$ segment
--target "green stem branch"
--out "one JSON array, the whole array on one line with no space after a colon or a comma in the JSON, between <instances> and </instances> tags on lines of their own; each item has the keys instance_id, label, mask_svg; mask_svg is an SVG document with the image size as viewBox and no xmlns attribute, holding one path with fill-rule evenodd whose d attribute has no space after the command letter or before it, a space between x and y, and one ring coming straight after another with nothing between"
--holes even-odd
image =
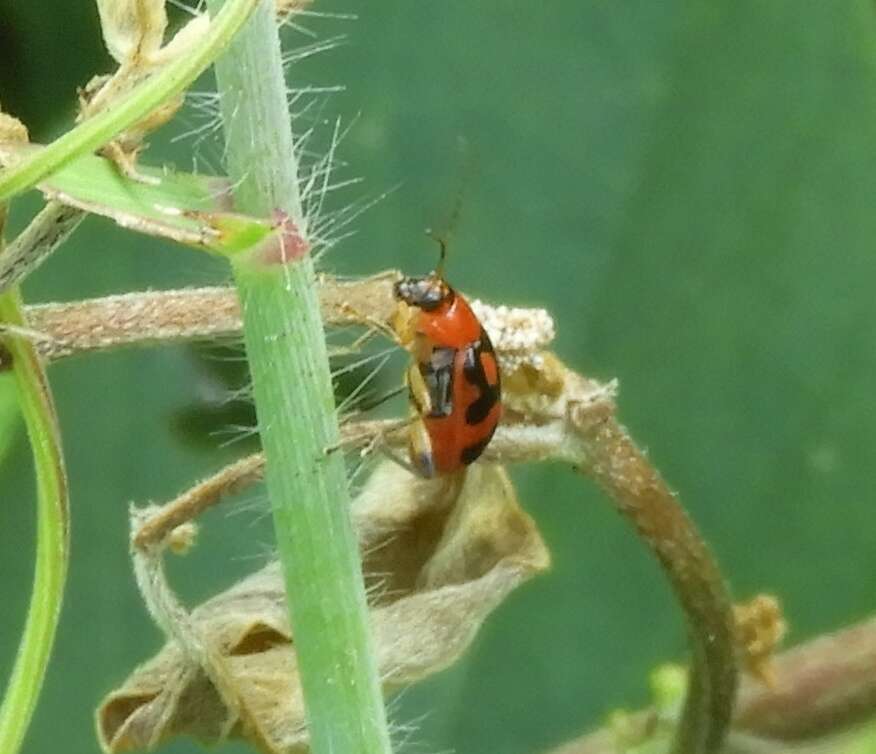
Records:
<instances>
[{"instance_id":1,"label":"green stem branch","mask_svg":"<svg viewBox=\"0 0 876 754\"><path fill-rule=\"evenodd\" d=\"M234 271L243 313L245 342L252 375L257 414L267 464L266 477L284 574L313 751L319 754L377 754L390 751L384 708L373 653L358 549L349 515L349 498L342 455L324 452L340 438L312 258L298 246L298 258L283 264L281 259L236 259ZM227 170L234 184L236 210L263 218L281 210L288 214L293 231L306 246L306 223L302 213L295 157L273 3L264 1L216 67L226 139ZM215 11L222 0L210 0L209 7Z\"/></svg>"},{"instance_id":2,"label":"green stem branch","mask_svg":"<svg viewBox=\"0 0 876 754\"><path fill-rule=\"evenodd\" d=\"M54 407L45 373L34 346L27 339L11 336L4 339L4 345L12 361L12 367L35 464L37 487L37 534L35 570L32 595L25 626L8 686L0 708L0 753L14 754L19 750L35 709L49 660L59 617L67 569L69 541L67 483ZM17 290L0 295L0 322L18 326L24 326Z\"/></svg>"}]
</instances>

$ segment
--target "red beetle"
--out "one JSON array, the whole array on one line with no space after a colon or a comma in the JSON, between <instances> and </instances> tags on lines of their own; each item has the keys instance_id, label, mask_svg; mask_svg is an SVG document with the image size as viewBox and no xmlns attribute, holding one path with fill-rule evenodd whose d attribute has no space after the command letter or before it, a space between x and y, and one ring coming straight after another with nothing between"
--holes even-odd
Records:
<instances>
[{"instance_id":1,"label":"red beetle","mask_svg":"<svg viewBox=\"0 0 876 754\"><path fill-rule=\"evenodd\" d=\"M411 462L417 471L426 477L452 473L472 463L483 453L494 433L501 416L499 368L491 341L465 298L448 285L442 274L447 246L441 240L440 263L435 271L423 277L406 277L395 284L395 297L407 306L401 307L395 326L400 341L414 357L406 377L412 409L415 413L409 436Z\"/></svg>"}]
</instances>

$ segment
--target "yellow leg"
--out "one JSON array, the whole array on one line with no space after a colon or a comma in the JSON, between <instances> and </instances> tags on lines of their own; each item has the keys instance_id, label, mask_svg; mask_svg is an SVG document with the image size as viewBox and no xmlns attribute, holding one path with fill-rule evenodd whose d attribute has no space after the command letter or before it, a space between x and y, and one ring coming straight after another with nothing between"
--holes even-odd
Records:
<instances>
[{"instance_id":1,"label":"yellow leg","mask_svg":"<svg viewBox=\"0 0 876 754\"><path fill-rule=\"evenodd\" d=\"M430 438L426 429L425 424L418 415L409 428L409 446L411 463L420 475L429 478L436 476Z\"/></svg>"}]
</instances>

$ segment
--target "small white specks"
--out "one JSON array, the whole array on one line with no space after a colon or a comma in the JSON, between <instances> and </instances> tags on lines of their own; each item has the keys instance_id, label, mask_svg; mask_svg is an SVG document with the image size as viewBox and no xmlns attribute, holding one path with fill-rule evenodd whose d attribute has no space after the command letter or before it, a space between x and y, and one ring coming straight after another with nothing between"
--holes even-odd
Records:
<instances>
[{"instance_id":1,"label":"small white specks","mask_svg":"<svg viewBox=\"0 0 876 754\"><path fill-rule=\"evenodd\" d=\"M516 308L503 305L492 307L478 300L470 301L473 310L489 335L497 352L503 369L510 372L526 362L539 369L544 362L539 352L551 343L555 335L554 321L545 309Z\"/></svg>"}]
</instances>

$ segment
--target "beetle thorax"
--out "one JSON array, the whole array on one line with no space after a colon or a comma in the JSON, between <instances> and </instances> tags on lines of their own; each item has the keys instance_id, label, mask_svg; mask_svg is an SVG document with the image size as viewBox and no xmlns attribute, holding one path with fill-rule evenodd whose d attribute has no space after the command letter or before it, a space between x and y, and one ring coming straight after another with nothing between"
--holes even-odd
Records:
<instances>
[{"instance_id":1,"label":"beetle thorax","mask_svg":"<svg viewBox=\"0 0 876 754\"><path fill-rule=\"evenodd\" d=\"M406 277L396 283L394 290L396 297L409 305L428 311L434 310L454 295L452 290L438 273L431 273L430 275L419 277Z\"/></svg>"}]
</instances>

